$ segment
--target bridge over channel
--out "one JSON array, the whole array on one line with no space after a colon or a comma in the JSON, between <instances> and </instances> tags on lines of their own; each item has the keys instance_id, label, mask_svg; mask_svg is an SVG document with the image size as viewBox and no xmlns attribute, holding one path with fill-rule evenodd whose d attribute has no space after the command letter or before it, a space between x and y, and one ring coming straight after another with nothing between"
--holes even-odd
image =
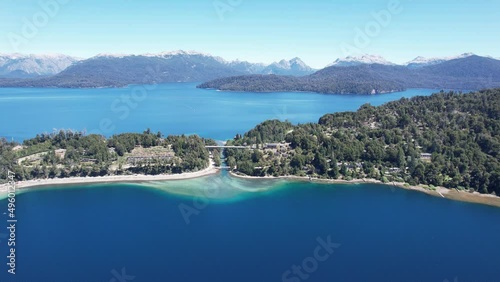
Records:
<instances>
[{"instance_id":1,"label":"bridge over channel","mask_svg":"<svg viewBox=\"0 0 500 282\"><path fill-rule=\"evenodd\" d=\"M219 148L226 149L251 149L251 147L247 146L205 146L205 148L210 149L215 149Z\"/></svg>"}]
</instances>

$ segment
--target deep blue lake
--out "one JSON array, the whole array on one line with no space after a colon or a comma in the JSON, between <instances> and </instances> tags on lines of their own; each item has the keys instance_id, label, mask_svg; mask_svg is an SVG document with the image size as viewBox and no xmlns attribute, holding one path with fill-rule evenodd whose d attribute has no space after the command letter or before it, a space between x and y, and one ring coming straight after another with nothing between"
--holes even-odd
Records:
<instances>
[{"instance_id":1,"label":"deep blue lake","mask_svg":"<svg viewBox=\"0 0 500 282\"><path fill-rule=\"evenodd\" d=\"M41 282L214 281L226 282L287 281L329 281L500 282L500 208L457 202L381 185L342 185L289 182L281 180L241 180L222 174L190 180L136 184L106 184L66 188L52 187L41 188L17 195L16 256L16 277L7 273L7 200L0 201L0 281ZM432 94L432 90L413 89L405 92L371 96L353 95L346 96L305 93L233 93L196 89L194 84L164 84L151 89L141 86L118 89L0 89L0 136L20 141L42 132L51 132L55 129L71 129L110 135L122 132L140 132L147 128L167 134L195 134L219 140L224 140L245 132L266 119L287 119L294 123L316 122L325 113L356 110L364 103L376 105L406 97Z\"/></svg>"},{"instance_id":2,"label":"deep blue lake","mask_svg":"<svg viewBox=\"0 0 500 282\"><path fill-rule=\"evenodd\" d=\"M148 128L155 132L160 131L165 134L197 134L204 137L222 140L233 138L235 134L245 132L268 119L288 120L295 123L317 122L324 114L342 111L354 111L366 102L376 105L406 97L430 94L437 91L421 89L413 89L403 92L381 95L326 95L311 93L256 93L222 92L210 90L197 89L195 83L175 83L150 86L132 86L128 88L110 89L70 89L0 88L0 136L19 141L33 137L37 134L61 129L84 130L90 133L98 133L108 136L123 132L141 132Z\"/></svg>"},{"instance_id":3,"label":"deep blue lake","mask_svg":"<svg viewBox=\"0 0 500 282\"><path fill-rule=\"evenodd\" d=\"M377 185L331 185L277 182L273 183L247 182L222 176L213 176L206 178L168 183L165 189L184 188L217 185L223 195L241 187L248 189L266 188L271 190L259 193L244 192L217 200L204 197L181 196L146 186L119 184L29 192L18 196L18 255L16 280L9 277L3 264L0 281L118 281L123 271L131 281L354 281L425 281L429 282L458 281L498 281L500 274L498 263L500 256L500 208L456 202L419 193ZM302 267L305 280L293 273L294 265ZM3 258L6 253L5 240L0 247ZM4 199L0 204L3 209L7 205ZM314 258L318 247L318 254L321 261ZM328 245L325 249L320 241Z\"/></svg>"}]
</instances>

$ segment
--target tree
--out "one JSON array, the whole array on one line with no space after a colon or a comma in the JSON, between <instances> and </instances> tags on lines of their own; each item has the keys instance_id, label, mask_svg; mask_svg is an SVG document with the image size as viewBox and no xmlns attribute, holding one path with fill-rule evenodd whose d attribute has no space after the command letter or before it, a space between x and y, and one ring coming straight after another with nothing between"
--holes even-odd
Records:
<instances>
[{"instance_id":1,"label":"tree","mask_svg":"<svg viewBox=\"0 0 500 282\"><path fill-rule=\"evenodd\" d=\"M339 170L336 159L333 159L331 162L331 166L330 164L331 169L328 173L329 177L334 178L332 179L337 179L339 176L340 175Z\"/></svg>"},{"instance_id":2,"label":"tree","mask_svg":"<svg viewBox=\"0 0 500 282\"><path fill-rule=\"evenodd\" d=\"M303 169L302 168L305 164L305 159L303 155L300 155L296 154L292 159L290 163L291 167L299 169Z\"/></svg>"},{"instance_id":3,"label":"tree","mask_svg":"<svg viewBox=\"0 0 500 282\"><path fill-rule=\"evenodd\" d=\"M263 156L262 152L258 150L254 150L252 154L252 161L255 163L259 163L261 160Z\"/></svg>"},{"instance_id":4,"label":"tree","mask_svg":"<svg viewBox=\"0 0 500 282\"><path fill-rule=\"evenodd\" d=\"M124 155L126 152L127 151L125 146L124 145L120 143L116 143L115 148L115 152L120 156L124 156Z\"/></svg>"},{"instance_id":5,"label":"tree","mask_svg":"<svg viewBox=\"0 0 500 282\"><path fill-rule=\"evenodd\" d=\"M329 165L325 157L321 155L317 152L315 155L313 164L315 167L319 175L323 175L326 174L329 168Z\"/></svg>"},{"instance_id":6,"label":"tree","mask_svg":"<svg viewBox=\"0 0 500 282\"><path fill-rule=\"evenodd\" d=\"M348 169L345 163L344 162L341 166L340 173L341 175L346 176L348 175Z\"/></svg>"},{"instance_id":7,"label":"tree","mask_svg":"<svg viewBox=\"0 0 500 282\"><path fill-rule=\"evenodd\" d=\"M233 156L229 156L226 160L227 165L232 169L233 169L237 166L235 158Z\"/></svg>"},{"instance_id":8,"label":"tree","mask_svg":"<svg viewBox=\"0 0 500 282\"><path fill-rule=\"evenodd\" d=\"M222 163L220 157L221 156L217 153L214 153L213 156L213 158L215 166L220 167Z\"/></svg>"},{"instance_id":9,"label":"tree","mask_svg":"<svg viewBox=\"0 0 500 282\"><path fill-rule=\"evenodd\" d=\"M243 173L250 176L254 175L254 169L253 164L249 161L243 161L245 162L238 163L238 170Z\"/></svg>"},{"instance_id":10,"label":"tree","mask_svg":"<svg viewBox=\"0 0 500 282\"><path fill-rule=\"evenodd\" d=\"M406 165L405 155L402 148L400 147L398 148L397 159L397 166L403 169L407 166Z\"/></svg>"}]
</instances>

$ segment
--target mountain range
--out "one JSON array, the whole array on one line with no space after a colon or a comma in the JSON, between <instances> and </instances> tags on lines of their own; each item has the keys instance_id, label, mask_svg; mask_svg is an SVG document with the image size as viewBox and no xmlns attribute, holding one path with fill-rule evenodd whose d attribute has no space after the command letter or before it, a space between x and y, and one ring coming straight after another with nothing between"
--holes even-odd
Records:
<instances>
[{"instance_id":1,"label":"mountain range","mask_svg":"<svg viewBox=\"0 0 500 282\"><path fill-rule=\"evenodd\" d=\"M366 64L371 64L392 65L397 65L388 61L384 58L382 56L365 54L366 55L359 56L357 57L353 56L349 56L345 58L340 58L335 61L331 64L326 67L334 66L343 67L356 66Z\"/></svg>"},{"instance_id":2,"label":"mountain range","mask_svg":"<svg viewBox=\"0 0 500 282\"><path fill-rule=\"evenodd\" d=\"M458 59L466 58L468 57L475 56L475 54L471 53L465 53L458 56L450 57L444 57L426 58L421 56L417 57L413 60L406 63L406 66L410 68L418 68L427 66L434 65L453 60Z\"/></svg>"},{"instance_id":3,"label":"mountain range","mask_svg":"<svg viewBox=\"0 0 500 282\"><path fill-rule=\"evenodd\" d=\"M291 75L296 76L301 76L311 74L316 71L310 67L303 62L300 58L296 57L288 61L287 60L283 60L274 63L268 66L261 71L262 74Z\"/></svg>"},{"instance_id":4,"label":"mountain range","mask_svg":"<svg viewBox=\"0 0 500 282\"><path fill-rule=\"evenodd\" d=\"M251 75L221 78L201 84L199 88L210 88L229 91L242 91L263 92L304 91L324 93L351 94L372 94L399 91L410 88L473 90L485 88L500 87L500 61L489 57L482 57L475 55L469 55L441 61L435 60L425 60L419 59L420 63L407 64L406 66L392 64L378 57L365 57L360 60L349 58L345 60L338 60L330 66L310 75L299 77L268 75Z\"/></svg>"},{"instance_id":5,"label":"mountain range","mask_svg":"<svg viewBox=\"0 0 500 282\"><path fill-rule=\"evenodd\" d=\"M178 82L197 82L210 80L218 78L238 75L255 74L308 75L316 71L308 66L300 59L284 60L270 65L251 63L243 61L227 61L219 57L192 51L175 51L155 54L131 55L107 54L100 54L87 60L79 60L63 55L50 57L29 55L24 57L31 58L31 63L13 65L18 60L18 56L3 56L0 65L11 66L8 71L0 73L0 86L26 87L67 87L71 88L88 87L119 87L131 84L139 84ZM17 70L12 66L19 66Z\"/></svg>"},{"instance_id":6,"label":"mountain range","mask_svg":"<svg viewBox=\"0 0 500 282\"><path fill-rule=\"evenodd\" d=\"M367 55L338 59L327 67L317 71L307 65L299 58L278 61L269 65L242 61L227 61L220 57L192 51L175 51L140 55L101 54L88 59L80 59L64 55L0 55L0 87L63 87L70 88L121 87L131 84L144 84L178 82L204 82L198 87L225 90L270 92L271 91L309 91L325 93L361 93L365 94L391 92L413 87L474 90L481 88L500 86L500 61L489 57L482 57L469 53L453 57L429 58L418 57L403 65L397 65L379 56Z\"/></svg>"},{"instance_id":7,"label":"mountain range","mask_svg":"<svg viewBox=\"0 0 500 282\"><path fill-rule=\"evenodd\" d=\"M80 59L70 56L57 54L53 55L34 55L12 54L0 54L0 77L15 78L25 78L54 75L59 73L74 63L80 60Z\"/></svg>"},{"instance_id":8,"label":"mountain range","mask_svg":"<svg viewBox=\"0 0 500 282\"><path fill-rule=\"evenodd\" d=\"M335 61L326 67L335 66L341 67L344 66L356 66L366 64L373 64L390 65L394 66L399 65L386 60L384 57L376 55L365 54L360 56L349 56L344 58L340 58ZM473 53L466 53L456 56L442 57L428 58L421 56L419 56L412 60L403 64L399 64L402 66L405 66L409 68L418 68L437 64L452 60L470 57L476 55Z\"/></svg>"}]
</instances>

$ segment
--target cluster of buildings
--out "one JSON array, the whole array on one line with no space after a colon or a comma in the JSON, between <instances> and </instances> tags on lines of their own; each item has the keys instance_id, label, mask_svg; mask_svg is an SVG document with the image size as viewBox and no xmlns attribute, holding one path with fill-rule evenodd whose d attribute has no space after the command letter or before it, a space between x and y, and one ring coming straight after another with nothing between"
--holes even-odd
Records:
<instances>
[{"instance_id":1,"label":"cluster of buildings","mask_svg":"<svg viewBox=\"0 0 500 282\"><path fill-rule=\"evenodd\" d=\"M174 158L175 154L173 153L167 153L165 154L159 155L155 155L131 156L127 157L127 164L136 166L135 165L143 163L150 163L156 161L170 161Z\"/></svg>"}]
</instances>

